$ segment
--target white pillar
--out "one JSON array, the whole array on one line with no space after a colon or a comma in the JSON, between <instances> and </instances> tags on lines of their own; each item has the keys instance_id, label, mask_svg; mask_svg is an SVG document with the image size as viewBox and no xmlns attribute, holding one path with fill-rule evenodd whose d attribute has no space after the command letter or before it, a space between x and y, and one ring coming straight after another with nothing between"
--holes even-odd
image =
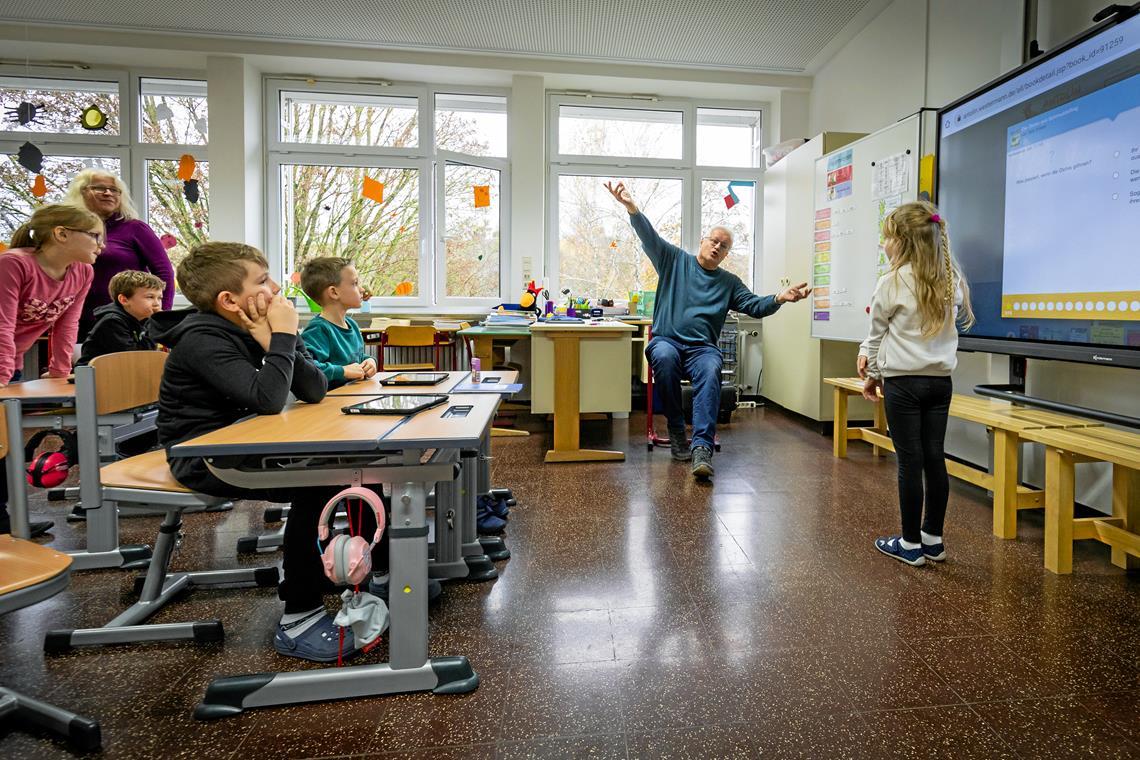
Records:
<instances>
[{"instance_id":1,"label":"white pillar","mask_svg":"<svg viewBox=\"0 0 1140 760\"><path fill-rule=\"evenodd\" d=\"M512 301L527 280L545 277L545 225L546 137L545 122L546 110L544 80L540 75L514 75L509 110L509 139L511 166L511 249L508 253L509 271L508 291L503 296L508 301Z\"/></svg>"},{"instance_id":2,"label":"white pillar","mask_svg":"<svg viewBox=\"0 0 1140 760\"><path fill-rule=\"evenodd\" d=\"M264 244L263 201L264 187L262 137L262 87L261 74L240 57L224 56L207 56L207 80L208 86L211 214L210 225L211 239L223 241L239 241L262 248ZM266 252L272 262L280 262L279 252Z\"/></svg>"}]
</instances>

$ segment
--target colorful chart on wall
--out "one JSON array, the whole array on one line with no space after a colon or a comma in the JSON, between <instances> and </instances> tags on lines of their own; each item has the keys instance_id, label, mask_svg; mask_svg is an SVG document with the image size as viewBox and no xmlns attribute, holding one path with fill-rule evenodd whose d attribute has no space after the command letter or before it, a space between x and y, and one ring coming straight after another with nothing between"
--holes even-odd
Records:
<instances>
[{"instance_id":1,"label":"colorful chart on wall","mask_svg":"<svg viewBox=\"0 0 1140 760\"><path fill-rule=\"evenodd\" d=\"M866 336L869 320L867 310L878 279L889 268L881 234L883 220L898 205L918 198L919 122L917 114L817 159L815 174L812 285L812 337L848 341L862 341Z\"/></svg>"}]
</instances>

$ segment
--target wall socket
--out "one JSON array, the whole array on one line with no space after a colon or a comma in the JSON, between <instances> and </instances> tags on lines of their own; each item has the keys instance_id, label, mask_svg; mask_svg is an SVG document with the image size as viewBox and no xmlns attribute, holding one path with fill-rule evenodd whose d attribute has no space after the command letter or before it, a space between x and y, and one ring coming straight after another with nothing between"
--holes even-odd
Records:
<instances>
[{"instance_id":1,"label":"wall socket","mask_svg":"<svg viewBox=\"0 0 1140 760\"><path fill-rule=\"evenodd\" d=\"M532 278L532 259L529 255L522 258L522 278L524 282L529 282Z\"/></svg>"}]
</instances>

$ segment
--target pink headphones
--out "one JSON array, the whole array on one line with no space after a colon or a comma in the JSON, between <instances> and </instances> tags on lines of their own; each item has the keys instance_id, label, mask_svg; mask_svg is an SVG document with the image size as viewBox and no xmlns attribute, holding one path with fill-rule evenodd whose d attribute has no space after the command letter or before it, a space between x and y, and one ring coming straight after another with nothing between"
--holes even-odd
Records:
<instances>
[{"instance_id":1,"label":"pink headphones","mask_svg":"<svg viewBox=\"0 0 1140 760\"><path fill-rule=\"evenodd\" d=\"M386 515L383 502L374 491L360 487L349 487L336 494L325 506L319 518L318 531L318 550L322 541L328 541L330 536L330 522L338 504L349 499L357 499L369 505L375 515L377 528L370 544L363 536L335 535L322 552L322 562L326 576L337 585L356 585L366 580L372 569L371 550L381 539L386 523Z\"/></svg>"}]
</instances>

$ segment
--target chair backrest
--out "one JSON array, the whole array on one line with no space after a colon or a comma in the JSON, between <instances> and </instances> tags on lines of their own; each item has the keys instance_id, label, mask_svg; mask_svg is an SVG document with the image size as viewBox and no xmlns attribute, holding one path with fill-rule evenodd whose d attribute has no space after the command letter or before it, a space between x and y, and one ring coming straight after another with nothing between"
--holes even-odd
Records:
<instances>
[{"instance_id":1,"label":"chair backrest","mask_svg":"<svg viewBox=\"0 0 1140 760\"><path fill-rule=\"evenodd\" d=\"M162 373L168 354L162 351L129 351L98 356L89 363L95 375L96 405L96 415L103 415L137 408L157 402Z\"/></svg>"},{"instance_id":2,"label":"chair backrest","mask_svg":"<svg viewBox=\"0 0 1140 760\"><path fill-rule=\"evenodd\" d=\"M437 332L436 328L429 326L399 326L393 325L385 329L384 345L394 347L430 347L435 345Z\"/></svg>"}]
</instances>

